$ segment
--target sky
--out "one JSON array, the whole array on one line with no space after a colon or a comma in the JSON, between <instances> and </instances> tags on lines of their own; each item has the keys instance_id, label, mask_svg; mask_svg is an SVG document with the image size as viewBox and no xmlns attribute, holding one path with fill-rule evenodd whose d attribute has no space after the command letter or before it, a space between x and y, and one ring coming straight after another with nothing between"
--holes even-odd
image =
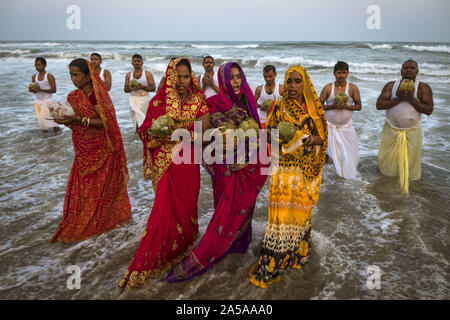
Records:
<instances>
[{"instance_id":1,"label":"sky","mask_svg":"<svg viewBox=\"0 0 450 320\"><path fill-rule=\"evenodd\" d=\"M417 42L450 42L450 0L261 0L229 0L225 1L213 0L108 0L0 0L0 41L24 41L69 40L92 41L96 40L161 41L394 41ZM79 9L79 14L73 11L66 12L71 5Z\"/></svg>"}]
</instances>

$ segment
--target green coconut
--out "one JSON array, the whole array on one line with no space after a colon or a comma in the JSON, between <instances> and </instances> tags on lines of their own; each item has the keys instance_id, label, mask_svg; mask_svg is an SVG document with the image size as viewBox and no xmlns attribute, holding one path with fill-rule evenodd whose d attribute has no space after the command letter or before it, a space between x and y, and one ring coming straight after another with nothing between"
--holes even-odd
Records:
<instances>
[{"instance_id":1,"label":"green coconut","mask_svg":"<svg viewBox=\"0 0 450 320\"><path fill-rule=\"evenodd\" d=\"M242 129L244 132L245 134L248 130L252 130L253 129L256 134L257 138L259 135L259 126L257 122L252 118L247 118L239 124L238 129ZM252 131L251 133L250 131L251 135L253 135Z\"/></svg>"},{"instance_id":2,"label":"green coconut","mask_svg":"<svg viewBox=\"0 0 450 320\"><path fill-rule=\"evenodd\" d=\"M280 138L282 142L287 142L293 139L296 133L297 129L297 128L294 124L287 122L281 122L277 125L276 129L280 130L279 131L279 138Z\"/></svg>"},{"instance_id":3,"label":"green coconut","mask_svg":"<svg viewBox=\"0 0 450 320\"><path fill-rule=\"evenodd\" d=\"M151 130L152 135L157 136L155 137L163 138L172 134L174 130L170 126L175 125L175 121L170 117L166 115L163 115L159 117L152 123Z\"/></svg>"},{"instance_id":4,"label":"green coconut","mask_svg":"<svg viewBox=\"0 0 450 320\"><path fill-rule=\"evenodd\" d=\"M137 89L139 87L139 83L136 79L132 79L129 86L130 86L131 89Z\"/></svg>"},{"instance_id":5,"label":"green coconut","mask_svg":"<svg viewBox=\"0 0 450 320\"><path fill-rule=\"evenodd\" d=\"M401 91L405 90L410 91L414 91L414 81L409 79L403 79L400 84L399 86L399 90Z\"/></svg>"},{"instance_id":6,"label":"green coconut","mask_svg":"<svg viewBox=\"0 0 450 320\"><path fill-rule=\"evenodd\" d=\"M348 99L348 96L344 93L340 93L335 96L335 102L336 104L345 103L343 104L347 103Z\"/></svg>"},{"instance_id":7,"label":"green coconut","mask_svg":"<svg viewBox=\"0 0 450 320\"><path fill-rule=\"evenodd\" d=\"M234 148L234 143L229 143L227 146L226 133L227 135L227 130L234 130L236 129L235 125L231 122L223 122L214 130L217 130L220 135L222 136L223 150L232 149Z\"/></svg>"},{"instance_id":8,"label":"green coconut","mask_svg":"<svg viewBox=\"0 0 450 320\"><path fill-rule=\"evenodd\" d=\"M260 109L263 111L267 111L270 107L273 101L274 100L267 100L262 103L264 104L262 104Z\"/></svg>"},{"instance_id":9,"label":"green coconut","mask_svg":"<svg viewBox=\"0 0 450 320\"><path fill-rule=\"evenodd\" d=\"M34 91L36 91L40 89L40 88L39 84L35 82L31 82L29 86L29 90Z\"/></svg>"}]
</instances>

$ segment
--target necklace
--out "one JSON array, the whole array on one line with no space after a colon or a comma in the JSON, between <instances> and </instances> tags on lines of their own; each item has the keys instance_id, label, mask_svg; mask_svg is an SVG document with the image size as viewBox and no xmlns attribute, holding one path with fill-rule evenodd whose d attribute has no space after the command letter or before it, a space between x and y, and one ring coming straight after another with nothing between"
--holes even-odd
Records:
<instances>
[{"instance_id":1,"label":"necklace","mask_svg":"<svg viewBox=\"0 0 450 320\"><path fill-rule=\"evenodd\" d=\"M191 95L189 94L181 101L180 106L182 106L189 97Z\"/></svg>"},{"instance_id":2,"label":"necklace","mask_svg":"<svg viewBox=\"0 0 450 320\"><path fill-rule=\"evenodd\" d=\"M342 89L344 87L345 83L341 86L339 86L336 82L336 87L337 85L338 89Z\"/></svg>"}]
</instances>

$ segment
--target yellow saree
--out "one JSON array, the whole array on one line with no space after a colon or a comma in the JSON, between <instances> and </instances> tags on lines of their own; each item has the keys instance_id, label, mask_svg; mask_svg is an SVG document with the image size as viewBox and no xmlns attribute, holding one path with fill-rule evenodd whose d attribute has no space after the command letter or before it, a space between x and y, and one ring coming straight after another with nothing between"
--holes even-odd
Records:
<instances>
[{"instance_id":1,"label":"yellow saree","mask_svg":"<svg viewBox=\"0 0 450 320\"><path fill-rule=\"evenodd\" d=\"M295 124L298 130L294 138L281 146L279 162L271 176L269 191L268 218L261 253L257 262L251 267L249 272L250 282L260 287L265 288L273 282L280 280L282 274L288 266L299 269L306 263L303 258L307 258L310 250L311 224L311 217L313 209L318 200L320 188L322 167L324 163L327 143L327 126L324 112L307 72L300 66L293 66L286 73L282 98L269 114L266 124L269 132L283 120ZM287 80L294 70L302 76L304 85L303 93L305 103L302 107L297 101L288 97L288 87ZM319 135L324 143L320 146L306 147L302 142L302 138L306 135Z\"/></svg>"}]
</instances>

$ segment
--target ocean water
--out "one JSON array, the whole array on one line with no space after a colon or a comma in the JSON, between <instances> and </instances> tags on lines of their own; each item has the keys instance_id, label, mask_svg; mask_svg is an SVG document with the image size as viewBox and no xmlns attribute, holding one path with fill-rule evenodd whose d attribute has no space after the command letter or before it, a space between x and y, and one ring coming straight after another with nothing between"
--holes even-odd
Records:
<instances>
[{"instance_id":1,"label":"ocean water","mask_svg":"<svg viewBox=\"0 0 450 320\"><path fill-rule=\"evenodd\" d=\"M0 146L0 299L311 299L449 299L449 180L449 118L447 109L450 104L450 44L444 43L250 42L0 42ZM251 285L247 279L248 268L257 258L263 237L267 212L268 182L257 199L253 223L253 238L247 253L230 255L204 275L185 283L168 284L163 277L126 293L116 288L133 257L143 233L154 199L151 182L142 180L142 144L133 132L128 103L128 95L123 92L125 74L132 70L131 57L136 52L145 57L144 68L151 71L158 84L171 57L186 56L191 59L196 75L203 71L201 64L204 55L213 55L217 65L230 60L241 62L252 90L263 83L262 68L267 64L275 64L278 72L277 81L283 82L285 72L290 65L301 64L307 69L318 93L324 85L334 80L332 68L337 60L347 61L350 66L349 80L360 88L363 110L354 113L353 122L358 135L361 159L356 180L343 180L336 175L333 164L325 164L319 201L312 216L312 254L304 270L288 270L281 281L264 290ZM110 94L115 107L127 155L130 178L128 189L132 207L132 223L106 234L77 243L48 243L60 223L66 186L73 157L71 131L66 128L60 133L44 133L39 130L33 108L33 95L26 90L34 72L34 57L43 55L48 61L47 70L56 77L57 91L53 99L62 101L73 88L68 71L68 64L73 58L86 57L94 51L103 55L103 66L112 72L112 87ZM401 64L409 57L419 62L419 80L428 83L433 91L435 106L432 116L423 116L422 180L410 182L410 194L400 195L398 180L381 175L377 170L377 154L385 113L374 108L376 100L386 82L399 78ZM199 201L200 237L204 232L213 212L212 189L209 177L202 169L202 184ZM81 271L81 288L76 290L67 289L68 266L77 265ZM372 289L367 284L373 265L381 271L379 289Z\"/></svg>"}]
</instances>

